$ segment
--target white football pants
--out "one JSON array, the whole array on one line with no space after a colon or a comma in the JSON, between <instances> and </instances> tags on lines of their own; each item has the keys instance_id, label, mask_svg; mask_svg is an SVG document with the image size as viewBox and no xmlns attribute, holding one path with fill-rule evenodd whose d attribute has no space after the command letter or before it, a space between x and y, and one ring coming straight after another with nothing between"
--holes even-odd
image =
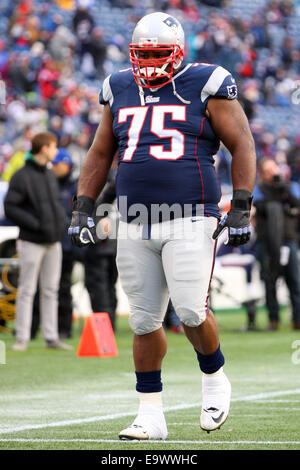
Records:
<instances>
[{"instance_id":1,"label":"white football pants","mask_svg":"<svg viewBox=\"0 0 300 470\"><path fill-rule=\"evenodd\" d=\"M130 309L130 325L135 334L142 335L150 333L160 328L162 324L170 297L177 315L184 324L191 327L195 327L199 325L206 319L209 288L213 271L216 241L212 239L212 235L218 224L217 218L211 217L187 217L151 225L151 239L143 239L145 226L137 224L128 224L121 221L119 226L118 239L117 264L122 286L128 298Z\"/></svg>"}]
</instances>

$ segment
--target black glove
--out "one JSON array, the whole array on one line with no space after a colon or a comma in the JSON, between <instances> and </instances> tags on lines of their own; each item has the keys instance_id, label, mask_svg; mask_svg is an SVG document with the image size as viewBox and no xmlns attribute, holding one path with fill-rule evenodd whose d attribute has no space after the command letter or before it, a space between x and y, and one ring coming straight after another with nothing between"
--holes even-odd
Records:
<instances>
[{"instance_id":1,"label":"black glove","mask_svg":"<svg viewBox=\"0 0 300 470\"><path fill-rule=\"evenodd\" d=\"M213 235L213 239L217 239L220 234L227 228L228 230L228 245L237 246L247 243L249 241L251 233L250 216L250 212L252 200L252 196L250 192L245 190L235 190L233 193L233 198L231 202L231 209L221 220L218 225L218 226Z\"/></svg>"},{"instance_id":2,"label":"black glove","mask_svg":"<svg viewBox=\"0 0 300 470\"><path fill-rule=\"evenodd\" d=\"M94 200L86 196L79 196L78 199L75 196L73 200L72 213L72 217L70 226L68 230L68 234L73 245L80 246L78 247L84 246L90 243L97 243L96 226L92 216L94 207Z\"/></svg>"}]
</instances>

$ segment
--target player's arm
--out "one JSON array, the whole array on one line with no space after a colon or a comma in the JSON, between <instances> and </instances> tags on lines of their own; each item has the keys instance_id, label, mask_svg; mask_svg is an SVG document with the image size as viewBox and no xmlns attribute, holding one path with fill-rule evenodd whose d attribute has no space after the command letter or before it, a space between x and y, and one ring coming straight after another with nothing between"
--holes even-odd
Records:
<instances>
[{"instance_id":1,"label":"player's arm","mask_svg":"<svg viewBox=\"0 0 300 470\"><path fill-rule=\"evenodd\" d=\"M95 201L105 185L110 167L115 153L117 149L117 142L113 132L112 120L113 120L109 106L105 104L102 118L97 130L92 144L88 152L81 171L78 184L77 197L73 204L72 219L68 232L73 244L78 246L82 246L88 243L95 243L97 239L96 232L96 227L92 217Z\"/></svg>"},{"instance_id":2,"label":"player's arm","mask_svg":"<svg viewBox=\"0 0 300 470\"><path fill-rule=\"evenodd\" d=\"M241 106L237 100L230 100L219 98L209 98L207 105L207 113L214 130L214 131L232 155L232 163L231 167L233 190L246 190L252 193L254 187L256 174L256 159L255 146L247 118Z\"/></svg>"},{"instance_id":3,"label":"player's arm","mask_svg":"<svg viewBox=\"0 0 300 470\"><path fill-rule=\"evenodd\" d=\"M250 213L252 198L252 193L255 182L256 172L256 159L255 146L247 118L241 106L237 100L228 100L220 98L209 98L207 105L207 114L213 127L214 131L232 155L232 163L231 167L233 190L233 198L231 204L231 209L227 215L221 221L212 238L217 238L222 231L227 227L229 236L228 243L235 246L246 243L249 240L251 231L250 224Z\"/></svg>"}]
</instances>

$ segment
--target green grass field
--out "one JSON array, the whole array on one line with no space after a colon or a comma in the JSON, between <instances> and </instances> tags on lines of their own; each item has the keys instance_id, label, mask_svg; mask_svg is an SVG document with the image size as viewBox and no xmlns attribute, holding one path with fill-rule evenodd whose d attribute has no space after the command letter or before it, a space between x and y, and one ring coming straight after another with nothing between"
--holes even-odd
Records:
<instances>
[{"instance_id":1,"label":"green grass field","mask_svg":"<svg viewBox=\"0 0 300 470\"><path fill-rule=\"evenodd\" d=\"M113 358L77 358L76 351L82 327L80 322L74 323L74 337L68 342L74 345L74 351L58 351L45 349L43 340L39 338L31 342L27 351L22 353L9 350L14 340L12 336L0 332L0 340L6 343L6 364L0 365L0 449L30 449L123 450L146 449L150 450L279 449L300 449L300 372L299 355L292 346L295 340L300 340L300 331L292 331L286 315L283 311L281 331L241 333L237 331L245 322L245 313L220 313L216 315L219 326L222 348L226 358L226 372L232 382L232 403L229 418L221 429L209 434L202 431L199 426L199 419L201 400L201 376L194 352L184 336L168 332L168 351L163 367L164 404L169 433L167 441L133 442L118 441L118 432L134 419L137 408L137 400L131 350L132 337L126 318L119 318L116 339L120 356ZM265 312L259 312L259 321L262 327L266 326Z\"/></svg>"}]
</instances>

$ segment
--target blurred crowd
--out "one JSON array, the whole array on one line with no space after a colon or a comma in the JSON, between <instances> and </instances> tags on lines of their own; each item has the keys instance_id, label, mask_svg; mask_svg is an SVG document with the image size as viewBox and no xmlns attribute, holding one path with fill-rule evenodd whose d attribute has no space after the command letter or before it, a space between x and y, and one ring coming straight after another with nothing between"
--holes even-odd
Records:
<instances>
[{"instance_id":1,"label":"blurred crowd","mask_svg":"<svg viewBox=\"0 0 300 470\"><path fill-rule=\"evenodd\" d=\"M300 15L298 3L287 0L260 1L249 18L238 15L234 6L250 3L232 0L158 0L142 2L138 0L54 0L45 2L40 0L20 0L15 2L1 1L1 15L3 23L0 34L0 102L0 172L2 179L9 181L11 175L22 163L24 153L28 150L31 137L37 132L49 129L58 137L60 147L68 148L74 158L77 172L101 116L101 108L98 103L98 95L104 76L128 64L128 44L133 26L141 15L154 10L167 11L178 17L186 31L186 60L217 63L230 70L237 79L240 98L251 124L257 147L258 160L264 156L271 156L287 173L292 165L292 176L298 178L299 136L283 123L281 129L272 130L256 117L261 106L293 107L292 94L297 100L297 82L300 72L299 35L291 34L290 21ZM230 157L225 149L221 149L216 159L221 183L230 185ZM107 16L123 19L123 28L116 28L112 35L107 28Z\"/></svg>"}]
</instances>

